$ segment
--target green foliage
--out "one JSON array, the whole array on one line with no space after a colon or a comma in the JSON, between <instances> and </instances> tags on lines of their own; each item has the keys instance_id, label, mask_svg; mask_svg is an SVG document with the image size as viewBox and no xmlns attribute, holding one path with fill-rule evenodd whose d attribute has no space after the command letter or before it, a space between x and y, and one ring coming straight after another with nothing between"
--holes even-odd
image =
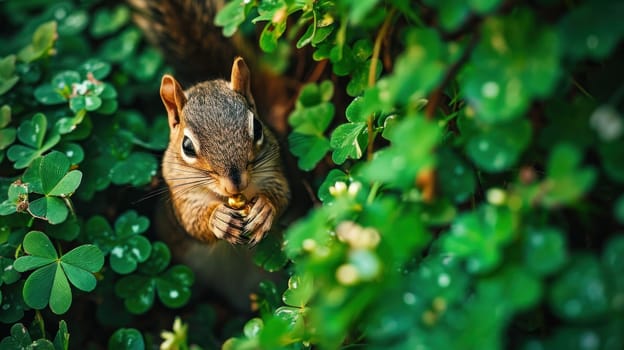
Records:
<instances>
[{"instance_id":1,"label":"green foliage","mask_svg":"<svg viewBox=\"0 0 624 350\"><path fill-rule=\"evenodd\" d=\"M104 262L104 258L100 250L92 245L82 245L59 257L47 235L39 231L31 231L25 237L23 243L24 251L29 254L18 258L13 265L16 270L20 272L36 270L26 279L23 290L24 300L28 306L37 309L42 309L49 303L51 310L57 314L64 314L69 308L72 301L72 295L69 282L79 289L88 292L93 290L96 285L96 280L93 274L101 269Z\"/></svg>"},{"instance_id":2,"label":"green foliage","mask_svg":"<svg viewBox=\"0 0 624 350\"><path fill-rule=\"evenodd\" d=\"M296 106L289 120L293 130L289 137L289 143L293 145L291 150L299 159L299 168L306 170L311 170L323 158L330 147L330 143L324 133L334 117L334 106L330 103L333 93L333 85L328 80L318 85L308 85L303 88L298 98Z\"/></svg>"},{"instance_id":3,"label":"green foliage","mask_svg":"<svg viewBox=\"0 0 624 350\"><path fill-rule=\"evenodd\" d=\"M127 274L136 270L138 263L145 262L150 256L152 248L149 240L145 237L140 235L148 228L149 220L145 217L139 217L135 211L128 211L120 216L115 223L114 231L102 216L95 216L89 219L86 224L86 232L90 240L102 250L105 254L109 254L110 267L116 272L120 274Z\"/></svg>"},{"instance_id":4,"label":"green foliage","mask_svg":"<svg viewBox=\"0 0 624 350\"><path fill-rule=\"evenodd\" d=\"M14 324L11 328L9 336L3 339L0 343L0 349L4 350L21 349L25 349L29 350L34 349L63 350L68 350L68 345L69 335L67 331L67 326L65 321L60 321L58 330L53 340L53 342L44 338L38 339L33 341L31 336L26 328L23 324L19 323Z\"/></svg>"},{"instance_id":5,"label":"green foliage","mask_svg":"<svg viewBox=\"0 0 624 350\"><path fill-rule=\"evenodd\" d=\"M116 284L123 285L122 277L148 276L166 307L180 307L188 302L193 279L187 267L171 266L168 248L144 236L150 225L150 218L137 213L148 210L143 206L127 209L129 198L117 197L121 189L149 190L157 174L159 154L166 147L168 140L167 122L156 95L160 77L165 68L160 54L144 42L140 33L130 22L131 13L126 4L110 4L99 1L26 2L8 1L0 4L0 18L3 25L0 43L0 220L0 319L7 331L0 342L1 349L36 348L62 350L77 347L90 347L86 343L105 345L108 339L69 335L71 329L86 329L94 325L79 324L92 319L74 310L93 310L96 315L118 312L117 316L127 314L122 299L113 293ZM136 331L118 331L110 340L113 348L145 348L142 335ZM54 333L46 319L57 322L61 317L58 333ZM102 333L107 338L113 329ZM110 299L103 303L100 295ZM129 317L116 317L129 322ZM145 110L139 106L155 106ZM32 326L23 326L33 320Z\"/></svg>"},{"instance_id":6,"label":"green foliage","mask_svg":"<svg viewBox=\"0 0 624 350\"><path fill-rule=\"evenodd\" d=\"M286 230L284 251L293 265L289 283L278 304L266 294L261 315L248 321L241 334L226 341L224 349L388 348L395 349L499 349L618 348L624 345L622 309L621 259L623 211L623 88L621 80L609 77L622 72L622 25L612 16L623 6L609 1L510 3L499 1L426 1L422 3L338 0L334 1L233 1L218 15L228 36L247 20L264 25L258 46L271 53L283 42L301 49L309 45L314 60L329 64L319 78L332 80L303 85L290 117L289 148L302 170L311 171L320 204Z\"/></svg>"},{"instance_id":7,"label":"green foliage","mask_svg":"<svg viewBox=\"0 0 624 350\"><path fill-rule=\"evenodd\" d=\"M124 303L128 311L134 314L141 314L147 312L153 305L156 294L160 300L165 305L171 308L177 308L185 305L188 301L191 295L190 286L193 284L194 276L191 270L187 267L183 265L177 265L165 270L170 263L171 255L167 246L161 242L155 242L151 253L149 259L139 266L137 273L122 278L115 284L115 292L120 298L124 299Z\"/></svg>"},{"instance_id":8,"label":"green foliage","mask_svg":"<svg viewBox=\"0 0 624 350\"><path fill-rule=\"evenodd\" d=\"M108 348L111 349L139 350L145 349L145 345L144 338L138 330L131 328L119 328L110 338L108 344Z\"/></svg>"},{"instance_id":9,"label":"green foliage","mask_svg":"<svg viewBox=\"0 0 624 350\"><path fill-rule=\"evenodd\" d=\"M464 70L460 83L468 102L476 111L476 116L484 121L493 122L513 119L524 113L532 100L550 94L558 80L560 74L558 38L552 29L546 28L537 23L530 12L521 9L508 17L490 17L482 24L482 36L470 58L470 62Z\"/></svg>"},{"instance_id":10,"label":"green foliage","mask_svg":"<svg viewBox=\"0 0 624 350\"><path fill-rule=\"evenodd\" d=\"M496 0L445 1L309 0L230 0L214 19L226 35L257 33L258 48L269 54L260 59L296 79L306 76L289 117L288 150L297 158L299 168L308 173L304 184L320 203L285 229L284 240L272 236L259 244L254 261L266 270L288 272L287 287L263 280L253 300L258 314L223 327L211 305L189 303L195 276L187 266L173 264L168 245L153 239L153 204L140 200L156 187L160 155L168 143L168 125L157 93L164 62L157 49L146 44L125 3L70 1L4 1L0 7L0 136L0 322L7 328L0 349L52 349L85 348L143 349L155 347L159 337L153 325L169 325L178 312L172 331L163 332L163 348L217 348L225 337L224 349L338 349L342 348L437 349L584 349L624 347L624 258L624 137L622 68L623 5L615 0L507 2ZM103 330L97 339L80 333L89 329ZM49 326L62 318L57 333ZM92 310L97 317L92 321L83 316Z\"/></svg>"}]
</instances>

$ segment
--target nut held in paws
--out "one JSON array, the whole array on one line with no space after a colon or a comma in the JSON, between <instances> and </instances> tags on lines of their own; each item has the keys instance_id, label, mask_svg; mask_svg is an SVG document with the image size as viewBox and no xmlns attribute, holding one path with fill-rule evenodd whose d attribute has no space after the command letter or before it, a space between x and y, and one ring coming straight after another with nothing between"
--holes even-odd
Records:
<instances>
[{"instance_id":1,"label":"nut held in paws","mask_svg":"<svg viewBox=\"0 0 624 350\"><path fill-rule=\"evenodd\" d=\"M244 195L242 194L238 194L228 198L228 206L232 208L232 209L239 210L244 208L247 203L247 201Z\"/></svg>"}]
</instances>

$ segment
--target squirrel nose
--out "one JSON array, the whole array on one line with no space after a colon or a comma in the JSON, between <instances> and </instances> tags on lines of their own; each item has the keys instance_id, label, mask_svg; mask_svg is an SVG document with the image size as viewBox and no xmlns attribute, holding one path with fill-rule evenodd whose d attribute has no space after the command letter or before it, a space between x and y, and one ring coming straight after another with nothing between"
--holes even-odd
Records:
<instances>
[{"instance_id":1,"label":"squirrel nose","mask_svg":"<svg viewBox=\"0 0 624 350\"><path fill-rule=\"evenodd\" d=\"M248 177L246 172L241 172L237 167L233 167L229 169L228 180L225 184L225 188L226 192L232 195L241 193L248 185Z\"/></svg>"}]
</instances>

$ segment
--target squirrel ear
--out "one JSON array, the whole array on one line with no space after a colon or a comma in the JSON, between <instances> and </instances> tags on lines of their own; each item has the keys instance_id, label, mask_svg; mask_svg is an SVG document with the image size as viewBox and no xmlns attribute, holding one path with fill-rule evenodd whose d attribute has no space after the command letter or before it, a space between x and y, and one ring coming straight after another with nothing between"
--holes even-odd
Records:
<instances>
[{"instance_id":1,"label":"squirrel ear","mask_svg":"<svg viewBox=\"0 0 624 350\"><path fill-rule=\"evenodd\" d=\"M180 123L181 112L187 101L182 88L173 76L167 74L163 76L161 83L160 92L161 98L167 111L169 126L172 129Z\"/></svg>"},{"instance_id":2,"label":"squirrel ear","mask_svg":"<svg viewBox=\"0 0 624 350\"><path fill-rule=\"evenodd\" d=\"M231 75L231 80L230 85L232 90L239 93L245 97L252 110L256 111L255 110L255 103L251 91L251 83L250 72L247 66L242 57L236 57L233 63Z\"/></svg>"}]
</instances>

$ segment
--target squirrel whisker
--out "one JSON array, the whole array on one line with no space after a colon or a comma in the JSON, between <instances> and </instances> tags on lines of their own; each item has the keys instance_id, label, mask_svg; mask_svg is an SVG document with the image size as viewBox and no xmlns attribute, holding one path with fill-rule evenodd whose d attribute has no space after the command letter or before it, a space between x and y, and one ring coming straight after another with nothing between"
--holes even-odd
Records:
<instances>
[{"instance_id":1,"label":"squirrel whisker","mask_svg":"<svg viewBox=\"0 0 624 350\"><path fill-rule=\"evenodd\" d=\"M196 180L194 179L201 180L199 179L204 180L214 182L214 179L202 175L198 175L196 176L178 177L173 178L171 179L172 181L189 180Z\"/></svg>"},{"instance_id":2,"label":"squirrel whisker","mask_svg":"<svg viewBox=\"0 0 624 350\"><path fill-rule=\"evenodd\" d=\"M152 191L151 191L139 199L133 202L132 201L132 205L135 205L147 200L150 199L168 194L170 189L166 186L163 187L159 188Z\"/></svg>"},{"instance_id":3,"label":"squirrel whisker","mask_svg":"<svg viewBox=\"0 0 624 350\"><path fill-rule=\"evenodd\" d=\"M180 183L176 183L170 186L168 186L172 189L186 186L195 185L199 186L205 184L211 184L215 182L213 181L205 181L208 179L201 178L203 179L199 179L185 182Z\"/></svg>"}]
</instances>

